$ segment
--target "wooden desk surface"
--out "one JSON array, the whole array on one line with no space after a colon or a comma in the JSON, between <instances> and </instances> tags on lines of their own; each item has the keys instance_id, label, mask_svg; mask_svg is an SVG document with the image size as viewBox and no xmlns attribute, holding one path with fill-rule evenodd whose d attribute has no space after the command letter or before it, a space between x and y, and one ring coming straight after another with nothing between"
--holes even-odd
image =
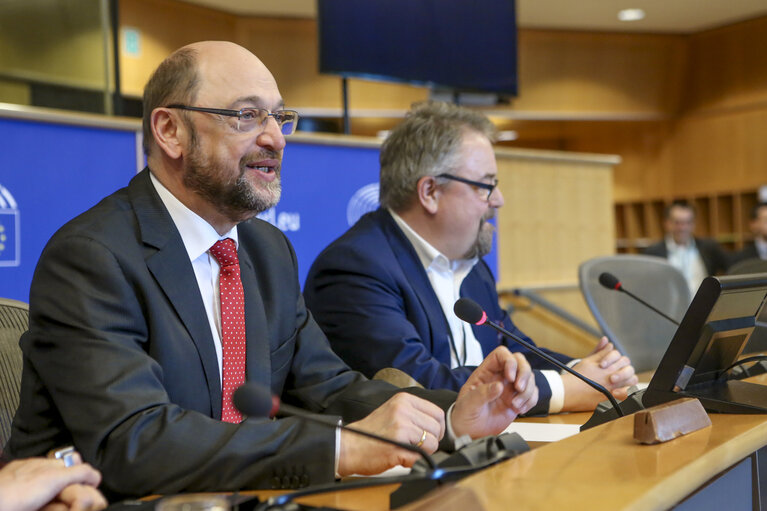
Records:
<instances>
[{"instance_id":1,"label":"wooden desk surface","mask_svg":"<svg viewBox=\"0 0 767 511\"><path fill-rule=\"evenodd\" d=\"M585 510L618 509L643 511L667 509L680 501L718 474L767 444L767 415L734 415L710 414L713 426L663 444L653 445L639 445L633 439L633 415L591 429L574 436L536 449L466 478L455 484L455 490L470 494L487 510L505 509L536 510L566 509L570 511ZM396 489L396 484L383 487L349 491L301 499L306 504L352 510L389 510L389 494ZM556 415L553 419L574 422L585 420L589 414ZM277 492L256 492L262 496L273 495ZM402 509L417 509L416 505Z\"/></svg>"},{"instance_id":2,"label":"wooden desk surface","mask_svg":"<svg viewBox=\"0 0 767 511\"><path fill-rule=\"evenodd\" d=\"M715 476L767 444L767 415L743 415L709 414L713 426L665 443L656 445L640 445L633 440L633 416L628 416L588 430L563 440L538 447L524 454L461 480L445 492L447 503L456 502L455 506L445 506L445 500L434 506L407 505L403 510L438 508L467 509L457 501L469 495L488 510L540 510L565 509L569 511L615 509L644 511L667 509L682 500ZM376 488L340 492L298 500L306 504L352 510L389 510L389 495L398 485L388 485ZM589 418L589 412L520 419L527 422L581 424ZM767 384L767 374L750 380ZM273 495L278 492L256 492L261 496Z\"/></svg>"}]
</instances>

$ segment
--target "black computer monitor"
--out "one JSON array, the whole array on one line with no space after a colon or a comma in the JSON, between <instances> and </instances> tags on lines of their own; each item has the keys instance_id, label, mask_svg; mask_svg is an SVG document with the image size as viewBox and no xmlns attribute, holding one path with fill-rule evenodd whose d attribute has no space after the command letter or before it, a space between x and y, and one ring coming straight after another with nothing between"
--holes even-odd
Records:
<instances>
[{"instance_id":1,"label":"black computer monitor","mask_svg":"<svg viewBox=\"0 0 767 511\"><path fill-rule=\"evenodd\" d=\"M754 330L758 318L765 308L767 300L767 274L754 274L722 277L707 277L699 288L642 398L643 405L648 407L683 397L697 397L708 411L728 413L767 413L767 386L727 379L725 371L737 361Z\"/></svg>"}]
</instances>

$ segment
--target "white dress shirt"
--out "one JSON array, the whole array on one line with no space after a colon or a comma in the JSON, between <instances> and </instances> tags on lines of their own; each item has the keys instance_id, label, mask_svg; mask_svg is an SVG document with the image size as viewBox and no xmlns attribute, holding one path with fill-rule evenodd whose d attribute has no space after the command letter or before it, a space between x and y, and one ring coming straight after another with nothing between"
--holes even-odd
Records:
<instances>
[{"instance_id":1,"label":"white dress shirt","mask_svg":"<svg viewBox=\"0 0 767 511\"><path fill-rule=\"evenodd\" d=\"M433 289L439 301L451 332L451 368L480 365L484 358L481 345L474 334L472 328L454 314L453 305L460 296L460 288L463 281L477 263L479 258L451 261L416 232L396 213L388 210L415 250L426 272ZM547 378L552 394L549 403L549 413L556 413L562 410L564 402L564 387L561 376L557 371L545 370L540 372Z\"/></svg>"},{"instance_id":2,"label":"white dress shirt","mask_svg":"<svg viewBox=\"0 0 767 511\"><path fill-rule=\"evenodd\" d=\"M680 245L675 242L672 237L667 236L665 240L668 256L668 261L682 272L686 280L692 297L695 295L702 281L709 275L701 256L693 239L686 245Z\"/></svg>"},{"instance_id":3,"label":"white dress shirt","mask_svg":"<svg viewBox=\"0 0 767 511\"><path fill-rule=\"evenodd\" d=\"M209 249L219 240L229 238L233 239L238 248L238 235L236 227L221 237L210 224L188 208L157 180L155 176L150 172L151 181L168 211L181 237L190 260L195 274L214 342L218 363L220 384L222 380L222 345L220 301L219 288L219 271L220 267L216 259L209 253Z\"/></svg>"}]
</instances>

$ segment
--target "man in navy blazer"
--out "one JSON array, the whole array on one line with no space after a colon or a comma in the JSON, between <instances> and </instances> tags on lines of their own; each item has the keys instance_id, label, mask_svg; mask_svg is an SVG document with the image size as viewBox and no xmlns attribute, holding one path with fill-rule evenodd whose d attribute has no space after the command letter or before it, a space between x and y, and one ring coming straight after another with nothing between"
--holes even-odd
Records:
<instances>
[{"instance_id":1,"label":"man in navy blazer","mask_svg":"<svg viewBox=\"0 0 767 511\"><path fill-rule=\"evenodd\" d=\"M498 349L460 392L400 392L383 382L371 382L341 362L303 304L293 248L280 230L252 217L279 201L281 164L286 135L291 134L298 119L295 112L285 111L275 80L262 62L246 49L229 42L204 42L186 46L168 57L152 75L144 93L144 137L148 166L127 185L60 229L45 247L35 272L30 294L30 328L21 341L24 359L20 404L7 448L13 457L40 455L55 447L73 443L85 460L103 472L103 488L113 496L268 487L287 488L333 481L336 476L376 473L398 464L412 465L419 455L356 435L298 419L224 418L221 410L232 407L227 392L227 361L243 359L229 349L244 345L246 381L260 384L290 404L356 422L354 426L435 452L440 441L500 433L516 415L533 407L537 394L529 366L522 356ZM244 301L219 300L219 265L210 248L222 240L235 245ZM242 309L245 339L228 337L225 319L232 309Z\"/></svg>"},{"instance_id":2,"label":"man in navy blazer","mask_svg":"<svg viewBox=\"0 0 767 511\"><path fill-rule=\"evenodd\" d=\"M503 196L497 186L497 168L491 143L496 133L491 121L480 114L445 103L430 102L416 106L390 134L381 149L380 192L381 209L363 216L353 227L320 254L309 271L304 290L307 305L330 341L333 348L351 367L371 376L383 368L394 367L407 373L428 389L459 389L483 358L506 341L489 328L465 325L452 313L452 305L461 295L477 301L491 318L529 341L514 325L499 305L494 277L482 257L490 250L494 228L488 221L503 204ZM554 367L512 341L507 344L511 350L524 353L535 370L540 396L535 412L593 409L604 397L567 373L560 375ZM626 387L637 381L629 361L602 338L594 353L580 361L549 350L545 351L608 387L619 397L625 396Z\"/></svg>"}]
</instances>

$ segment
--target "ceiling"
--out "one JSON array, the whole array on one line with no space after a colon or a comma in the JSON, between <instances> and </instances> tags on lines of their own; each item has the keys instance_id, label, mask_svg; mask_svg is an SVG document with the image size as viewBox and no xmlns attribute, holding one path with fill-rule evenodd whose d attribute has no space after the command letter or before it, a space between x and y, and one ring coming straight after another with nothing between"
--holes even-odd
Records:
<instances>
[{"instance_id":1,"label":"ceiling","mask_svg":"<svg viewBox=\"0 0 767 511\"><path fill-rule=\"evenodd\" d=\"M763 0L516 0L519 26L523 28L536 28L574 30L665 33L692 33L757 17L767 15L767 1ZM188 2L243 16L272 16L312 18L316 16L316 0L183 0ZM617 18L618 11L625 8L642 8L646 14L644 19L631 22L621 22Z\"/></svg>"}]
</instances>

